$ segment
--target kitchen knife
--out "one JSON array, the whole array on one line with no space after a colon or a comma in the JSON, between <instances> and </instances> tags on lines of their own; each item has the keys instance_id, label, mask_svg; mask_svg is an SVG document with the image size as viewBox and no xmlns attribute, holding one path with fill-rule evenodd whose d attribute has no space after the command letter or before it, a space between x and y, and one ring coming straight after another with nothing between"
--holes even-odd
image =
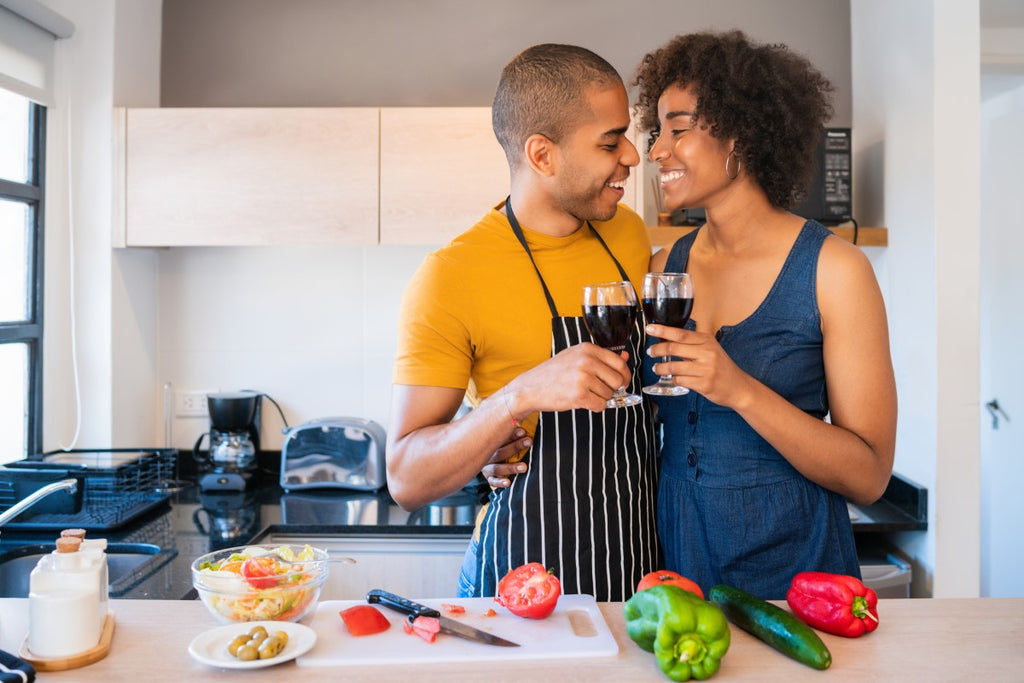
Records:
<instances>
[{"instance_id":1,"label":"kitchen knife","mask_svg":"<svg viewBox=\"0 0 1024 683\"><path fill-rule=\"evenodd\" d=\"M472 641L490 645L510 647L518 647L519 643L515 643L441 615L439 611L434 609L380 589L371 589L366 596L367 603L378 603L407 615L410 622L420 616L439 618L441 632L449 634Z\"/></svg>"}]
</instances>

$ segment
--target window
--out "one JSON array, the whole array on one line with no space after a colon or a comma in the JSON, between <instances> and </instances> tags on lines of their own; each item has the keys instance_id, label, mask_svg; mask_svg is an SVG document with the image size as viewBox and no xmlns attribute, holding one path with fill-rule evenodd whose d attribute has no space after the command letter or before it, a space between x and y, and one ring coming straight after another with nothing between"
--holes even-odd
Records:
<instances>
[{"instance_id":1,"label":"window","mask_svg":"<svg viewBox=\"0 0 1024 683\"><path fill-rule=\"evenodd\" d=\"M42 375L41 350L43 329L42 320L43 234L43 158L45 131L45 108L24 97L0 88L0 463L19 459L41 449Z\"/></svg>"}]
</instances>

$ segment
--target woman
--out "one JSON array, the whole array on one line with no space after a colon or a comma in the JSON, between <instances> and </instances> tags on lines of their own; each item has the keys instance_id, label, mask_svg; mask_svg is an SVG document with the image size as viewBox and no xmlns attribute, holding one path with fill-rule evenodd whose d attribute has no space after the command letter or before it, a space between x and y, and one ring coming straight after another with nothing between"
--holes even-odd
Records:
<instances>
[{"instance_id":1,"label":"woman","mask_svg":"<svg viewBox=\"0 0 1024 683\"><path fill-rule=\"evenodd\" d=\"M637 74L639 127L652 131L649 158L658 163L665 204L668 208L704 207L707 223L652 258L651 271L690 272L696 289L692 317L685 330L649 324L648 366L692 391L684 396L656 398L664 431L659 480L658 527L667 567L695 580L705 591L718 582L733 585L766 599L783 599L794 573L811 569L859 576L859 565L846 500L868 505L883 494L892 470L896 422L896 396L883 300L870 264L859 248L789 211L810 183L815 146L831 113L831 85L808 61L779 45L759 45L735 31L682 35L645 56Z\"/></svg>"}]
</instances>

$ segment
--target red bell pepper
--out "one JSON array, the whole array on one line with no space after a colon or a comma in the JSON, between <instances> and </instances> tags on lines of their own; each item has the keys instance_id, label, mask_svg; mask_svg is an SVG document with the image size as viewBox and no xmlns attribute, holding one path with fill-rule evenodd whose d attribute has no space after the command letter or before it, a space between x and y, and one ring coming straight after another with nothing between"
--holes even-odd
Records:
<instances>
[{"instance_id":1,"label":"red bell pepper","mask_svg":"<svg viewBox=\"0 0 1024 683\"><path fill-rule=\"evenodd\" d=\"M836 635L847 637L857 637L875 630L879 625L876 592L852 576L819 572L800 572L794 576L786 597L788 604L796 616L814 628Z\"/></svg>"}]
</instances>

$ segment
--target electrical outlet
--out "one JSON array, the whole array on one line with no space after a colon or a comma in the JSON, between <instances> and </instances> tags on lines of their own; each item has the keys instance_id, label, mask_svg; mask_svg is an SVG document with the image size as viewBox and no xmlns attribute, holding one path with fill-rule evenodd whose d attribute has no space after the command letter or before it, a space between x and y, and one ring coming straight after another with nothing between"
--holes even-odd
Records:
<instances>
[{"instance_id":1,"label":"electrical outlet","mask_svg":"<svg viewBox=\"0 0 1024 683\"><path fill-rule=\"evenodd\" d=\"M208 416L208 411L207 394L212 392L206 391L180 391L175 393L175 414L179 417L204 417Z\"/></svg>"}]
</instances>

